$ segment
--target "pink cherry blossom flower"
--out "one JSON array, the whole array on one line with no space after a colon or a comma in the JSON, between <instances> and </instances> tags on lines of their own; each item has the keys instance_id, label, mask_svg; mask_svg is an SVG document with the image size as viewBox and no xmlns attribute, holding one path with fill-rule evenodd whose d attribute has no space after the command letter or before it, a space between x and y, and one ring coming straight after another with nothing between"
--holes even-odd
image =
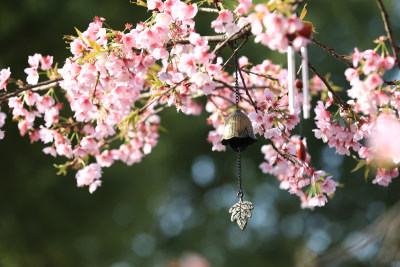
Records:
<instances>
[{"instance_id":1,"label":"pink cherry blossom flower","mask_svg":"<svg viewBox=\"0 0 400 267\"><path fill-rule=\"evenodd\" d=\"M6 117L7 117L5 113L1 112L0 113L0 128L4 126Z\"/></svg>"},{"instance_id":2,"label":"pink cherry blossom flower","mask_svg":"<svg viewBox=\"0 0 400 267\"><path fill-rule=\"evenodd\" d=\"M380 169L377 170L377 174L375 178L372 182L374 184L378 184L386 187L391 183L392 179L397 177L399 174L398 169L389 170L380 168Z\"/></svg>"},{"instance_id":3,"label":"pink cherry blossom flower","mask_svg":"<svg viewBox=\"0 0 400 267\"><path fill-rule=\"evenodd\" d=\"M27 68L23 71L28 75L26 80L28 84L33 85L37 84L39 79L39 75L36 68L30 67L32 68Z\"/></svg>"},{"instance_id":4,"label":"pink cherry blossom flower","mask_svg":"<svg viewBox=\"0 0 400 267\"><path fill-rule=\"evenodd\" d=\"M347 70L346 68L345 74L347 81L349 81L351 85L353 85L359 81L359 75L357 70L353 68L348 68Z\"/></svg>"},{"instance_id":5,"label":"pink cherry blossom flower","mask_svg":"<svg viewBox=\"0 0 400 267\"><path fill-rule=\"evenodd\" d=\"M43 153L48 154L54 157L58 156L57 155L57 154L56 150L52 147L46 147L42 149Z\"/></svg>"},{"instance_id":6,"label":"pink cherry blossom flower","mask_svg":"<svg viewBox=\"0 0 400 267\"><path fill-rule=\"evenodd\" d=\"M354 68L356 68L361 60L362 60L363 56L363 53L359 53L361 52L357 49L359 48L355 48L355 51L353 55L352 56L353 64Z\"/></svg>"},{"instance_id":7,"label":"pink cherry blossom flower","mask_svg":"<svg viewBox=\"0 0 400 267\"><path fill-rule=\"evenodd\" d=\"M46 110L44 118L45 122L45 126L48 127L49 127L55 123L57 123L58 122L59 112L58 108L57 108L54 106L47 110Z\"/></svg>"},{"instance_id":8,"label":"pink cherry blossom flower","mask_svg":"<svg viewBox=\"0 0 400 267\"><path fill-rule=\"evenodd\" d=\"M388 70L392 69L395 64L395 58L391 56L387 56L387 57L383 59L382 63L384 68L387 70Z\"/></svg>"},{"instance_id":9,"label":"pink cherry blossom flower","mask_svg":"<svg viewBox=\"0 0 400 267\"><path fill-rule=\"evenodd\" d=\"M332 176L328 176L320 185L320 190L328 195L330 195L334 193L338 184L330 178L332 178Z\"/></svg>"},{"instance_id":10,"label":"pink cherry blossom flower","mask_svg":"<svg viewBox=\"0 0 400 267\"><path fill-rule=\"evenodd\" d=\"M109 167L113 164L114 160L112 151L108 150L106 150L101 153L96 155L96 160L98 164L102 167Z\"/></svg>"},{"instance_id":11,"label":"pink cherry blossom flower","mask_svg":"<svg viewBox=\"0 0 400 267\"><path fill-rule=\"evenodd\" d=\"M369 74L365 82L366 87L371 90L375 89L377 87L382 85L383 84L383 80L381 78L378 74Z\"/></svg>"},{"instance_id":12,"label":"pink cherry blossom flower","mask_svg":"<svg viewBox=\"0 0 400 267\"><path fill-rule=\"evenodd\" d=\"M239 5L237 7L234 12L240 15L243 15L249 12L252 5L252 0L240 0L238 1Z\"/></svg>"},{"instance_id":13,"label":"pink cherry blossom flower","mask_svg":"<svg viewBox=\"0 0 400 267\"><path fill-rule=\"evenodd\" d=\"M320 195L317 195L309 200L308 203L310 206L315 207L317 206L320 207L324 206L326 204L327 200L326 196L322 194L318 194Z\"/></svg>"},{"instance_id":14,"label":"pink cherry blossom flower","mask_svg":"<svg viewBox=\"0 0 400 267\"><path fill-rule=\"evenodd\" d=\"M89 188L89 192L92 194L97 188L101 186L102 182L101 180L95 180L90 184Z\"/></svg>"},{"instance_id":15,"label":"pink cherry blossom flower","mask_svg":"<svg viewBox=\"0 0 400 267\"><path fill-rule=\"evenodd\" d=\"M260 126L264 123L263 116L261 114L254 112L252 112L248 114L249 119L252 121L253 125L255 128Z\"/></svg>"},{"instance_id":16,"label":"pink cherry blossom flower","mask_svg":"<svg viewBox=\"0 0 400 267\"><path fill-rule=\"evenodd\" d=\"M42 55L36 53L36 54L32 55L34 56L29 56L28 58L28 62L30 66L31 67L35 69L37 69L39 66L40 60L42 59Z\"/></svg>"},{"instance_id":17,"label":"pink cherry blossom flower","mask_svg":"<svg viewBox=\"0 0 400 267\"><path fill-rule=\"evenodd\" d=\"M271 128L273 129L269 129L265 131L264 136L266 139L270 139L274 137L276 138L278 137L282 134L280 130L278 129L280 128Z\"/></svg>"},{"instance_id":18,"label":"pink cherry blossom flower","mask_svg":"<svg viewBox=\"0 0 400 267\"><path fill-rule=\"evenodd\" d=\"M374 159L378 161L383 163L388 162L392 162L395 160L400 159L400 143L396 141L400 135L400 121L391 114L381 113L376 120L375 126L372 130L370 137L368 141L369 146L374 153Z\"/></svg>"},{"instance_id":19,"label":"pink cherry blossom flower","mask_svg":"<svg viewBox=\"0 0 400 267\"><path fill-rule=\"evenodd\" d=\"M164 5L162 1L160 0L148 0L147 2L147 6L149 10L152 10L157 9L161 12L163 11Z\"/></svg>"},{"instance_id":20,"label":"pink cherry blossom flower","mask_svg":"<svg viewBox=\"0 0 400 267\"><path fill-rule=\"evenodd\" d=\"M0 90L3 89L6 91L7 91L7 89L6 87L9 79L11 75L10 68L6 68L8 69L2 69L0 72Z\"/></svg>"},{"instance_id":21,"label":"pink cherry blossom flower","mask_svg":"<svg viewBox=\"0 0 400 267\"><path fill-rule=\"evenodd\" d=\"M41 68L43 70L49 70L51 67L53 63L53 57L48 55L49 56L43 57L40 58Z\"/></svg>"},{"instance_id":22,"label":"pink cherry blossom flower","mask_svg":"<svg viewBox=\"0 0 400 267\"><path fill-rule=\"evenodd\" d=\"M89 165L80 170L76 173L77 186L79 187L83 187L83 186L92 184L95 180L100 179L102 174L101 166L97 163L93 163Z\"/></svg>"}]
</instances>

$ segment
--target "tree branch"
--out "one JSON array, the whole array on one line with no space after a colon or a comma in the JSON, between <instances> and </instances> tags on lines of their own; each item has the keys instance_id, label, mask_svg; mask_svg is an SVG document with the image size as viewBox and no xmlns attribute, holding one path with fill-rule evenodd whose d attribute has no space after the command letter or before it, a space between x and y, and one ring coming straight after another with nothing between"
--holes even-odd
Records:
<instances>
[{"instance_id":1,"label":"tree branch","mask_svg":"<svg viewBox=\"0 0 400 267\"><path fill-rule=\"evenodd\" d=\"M336 93L329 83L322 74L318 72L314 66L309 62L308 65L311 70L321 79L327 88L332 94L339 104L343 109L349 109L349 105Z\"/></svg>"},{"instance_id":2,"label":"tree branch","mask_svg":"<svg viewBox=\"0 0 400 267\"><path fill-rule=\"evenodd\" d=\"M225 67L229 62L238 52L244 45L248 40L248 36L245 36L245 38L241 44L234 50L232 54L226 61L222 67L223 70Z\"/></svg>"},{"instance_id":3,"label":"tree branch","mask_svg":"<svg viewBox=\"0 0 400 267\"><path fill-rule=\"evenodd\" d=\"M334 56L338 59L345 63L346 64L351 68L353 68L354 67L352 63L347 60L344 55L340 55L335 52L333 48L330 48L325 45L314 38L312 38L312 42L325 50L330 54Z\"/></svg>"},{"instance_id":4,"label":"tree branch","mask_svg":"<svg viewBox=\"0 0 400 267\"><path fill-rule=\"evenodd\" d=\"M12 97L17 96L22 93L28 90L30 90L34 92L38 91L47 90L51 88L53 88L59 85L59 81L60 81L64 80L61 78L58 78L54 79L42 82L35 85L29 85L21 88L15 91L7 93L4 93L0 94L0 104L5 101Z\"/></svg>"},{"instance_id":5,"label":"tree branch","mask_svg":"<svg viewBox=\"0 0 400 267\"><path fill-rule=\"evenodd\" d=\"M249 99L251 104L254 108L255 112L258 113L258 108L257 106L250 95L250 94L245 83L245 81L240 68L238 68L238 71L239 75L241 78L242 83L247 96Z\"/></svg>"},{"instance_id":6,"label":"tree branch","mask_svg":"<svg viewBox=\"0 0 400 267\"><path fill-rule=\"evenodd\" d=\"M211 13L219 13L219 10L215 8L200 7L199 6L198 11L202 12Z\"/></svg>"},{"instance_id":7,"label":"tree branch","mask_svg":"<svg viewBox=\"0 0 400 267\"><path fill-rule=\"evenodd\" d=\"M378 5L381 11L382 18L384 23L385 29L390 40L392 48L392 50L398 66L400 68L399 50L395 42L393 34L389 21L388 15L386 10L382 2L382 0L377 0Z\"/></svg>"},{"instance_id":8,"label":"tree branch","mask_svg":"<svg viewBox=\"0 0 400 267\"><path fill-rule=\"evenodd\" d=\"M222 42L227 39L226 35L216 35L212 36L202 36L202 38L204 38L209 42ZM189 38L183 38L181 39L171 40L167 43L167 47L171 47L172 46L175 44L190 44Z\"/></svg>"},{"instance_id":9,"label":"tree branch","mask_svg":"<svg viewBox=\"0 0 400 267\"><path fill-rule=\"evenodd\" d=\"M162 97L177 87L178 84L181 84L179 83L167 89L157 97L155 98L151 101L146 104L146 105L139 109L138 114L138 115L144 112L148 107L157 102L159 102Z\"/></svg>"},{"instance_id":10,"label":"tree branch","mask_svg":"<svg viewBox=\"0 0 400 267\"><path fill-rule=\"evenodd\" d=\"M247 36L250 34L251 26L250 24L247 24L242 27L243 28L238 29L235 33L225 39L224 41L217 45L212 53L213 54L217 55L227 44L228 42L236 40L245 36Z\"/></svg>"}]
</instances>

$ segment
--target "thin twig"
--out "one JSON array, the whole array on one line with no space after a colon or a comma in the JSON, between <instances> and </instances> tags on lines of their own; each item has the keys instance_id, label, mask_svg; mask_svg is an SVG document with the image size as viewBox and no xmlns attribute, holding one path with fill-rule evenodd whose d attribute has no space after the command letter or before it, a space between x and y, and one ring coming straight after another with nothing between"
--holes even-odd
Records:
<instances>
[{"instance_id":1,"label":"thin twig","mask_svg":"<svg viewBox=\"0 0 400 267\"><path fill-rule=\"evenodd\" d=\"M311 70L321 79L327 88L332 94L339 104L343 109L349 109L349 105L336 93L329 83L322 74L318 72L314 66L309 62L308 65Z\"/></svg>"},{"instance_id":2,"label":"thin twig","mask_svg":"<svg viewBox=\"0 0 400 267\"><path fill-rule=\"evenodd\" d=\"M241 44L234 50L232 54L226 61L222 67L223 70L225 67L229 62L238 52L244 45L248 40L248 36L245 36L245 38Z\"/></svg>"},{"instance_id":3,"label":"thin twig","mask_svg":"<svg viewBox=\"0 0 400 267\"><path fill-rule=\"evenodd\" d=\"M161 98L168 93L177 87L178 84L177 84L173 86L163 92L162 94L155 98L151 101L146 104L146 105L139 109L138 114L140 114L144 112L148 107L157 102L160 101Z\"/></svg>"},{"instance_id":4,"label":"thin twig","mask_svg":"<svg viewBox=\"0 0 400 267\"><path fill-rule=\"evenodd\" d=\"M252 105L256 113L258 113L258 108L254 101L253 100L247 88L244 78L242 74L242 72L240 68L238 68L238 71L239 75L241 78L242 83L247 96L249 98L250 102Z\"/></svg>"},{"instance_id":5,"label":"thin twig","mask_svg":"<svg viewBox=\"0 0 400 267\"><path fill-rule=\"evenodd\" d=\"M222 84L233 92L235 92L235 91L232 86L233 85L230 85L227 83L223 81L213 78L214 81Z\"/></svg>"},{"instance_id":6,"label":"thin twig","mask_svg":"<svg viewBox=\"0 0 400 267\"><path fill-rule=\"evenodd\" d=\"M228 42L236 40L245 36L247 36L250 34L251 26L249 23L245 25L230 36L228 37L222 42L217 45L213 51L212 54L216 55L217 54L228 44Z\"/></svg>"},{"instance_id":7,"label":"thin twig","mask_svg":"<svg viewBox=\"0 0 400 267\"><path fill-rule=\"evenodd\" d=\"M397 46L398 45L396 45L392 30L390 25L388 15L386 10L381 0L377 0L378 5L381 11L381 13L385 28L386 31L391 43L393 53L396 59L397 64L400 69L400 67L399 51Z\"/></svg>"},{"instance_id":8,"label":"thin twig","mask_svg":"<svg viewBox=\"0 0 400 267\"><path fill-rule=\"evenodd\" d=\"M18 95L28 90L34 91L34 92L38 91L47 90L51 88L53 88L59 85L59 82L63 80L62 78L57 78L55 79L54 79L42 82L35 85L29 85L12 92L0 94L0 104L10 98Z\"/></svg>"},{"instance_id":9,"label":"thin twig","mask_svg":"<svg viewBox=\"0 0 400 267\"><path fill-rule=\"evenodd\" d=\"M199 12L214 13L219 13L219 10L215 8L199 7L198 10Z\"/></svg>"},{"instance_id":10,"label":"thin twig","mask_svg":"<svg viewBox=\"0 0 400 267\"><path fill-rule=\"evenodd\" d=\"M247 88L252 90L261 89L267 89L271 87L269 86L250 86L252 87L247 87ZM213 89L216 90L224 89L227 87L225 86L217 86ZM240 89L245 89L245 87L241 86L237 87Z\"/></svg>"},{"instance_id":11,"label":"thin twig","mask_svg":"<svg viewBox=\"0 0 400 267\"><path fill-rule=\"evenodd\" d=\"M231 104L235 105L235 102L232 100L224 96L216 94L210 94L210 97L218 97L226 101L231 103Z\"/></svg>"},{"instance_id":12,"label":"thin twig","mask_svg":"<svg viewBox=\"0 0 400 267\"><path fill-rule=\"evenodd\" d=\"M296 163L292 160L294 159L291 159L289 155L282 153L276 146L272 140L270 140L270 143L273 149L283 158L289 161L295 166Z\"/></svg>"},{"instance_id":13,"label":"thin twig","mask_svg":"<svg viewBox=\"0 0 400 267\"><path fill-rule=\"evenodd\" d=\"M209 42L222 42L226 40L227 38L227 36L225 35L216 35L212 36L202 36L202 38L204 38ZM190 43L189 38L184 38L180 39L171 40L167 43L167 47L173 46L175 44L188 44Z\"/></svg>"},{"instance_id":14,"label":"thin twig","mask_svg":"<svg viewBox=\"0 0 400 267\"><path fill-rule=\"evenodd\" d=\"M330 48L325 45L314 38L312 38L312 42L325 50L330 54L334 56L338 59L345 63L346 64L351 68L353 68L354 67L352 63L347 60L344 55L340 55L335 52L333 48Z\"/></svg>"},{"instance_id":15,"label":"thin twig","mask_svg":"<svg viewBox=\"0 0 400 267\"><path fill-rule=\"evenodd\" d=\"M258 73L247 70L243 67L240 67L241 71L246 73L247 74L251 74L262 77L268 79L275 81L278 81L278 79L273 77L269 75L263 74ZM226 67L228 67L232 69L234 69L234 66L227 64Z\"/></svg>"}]
</instances>

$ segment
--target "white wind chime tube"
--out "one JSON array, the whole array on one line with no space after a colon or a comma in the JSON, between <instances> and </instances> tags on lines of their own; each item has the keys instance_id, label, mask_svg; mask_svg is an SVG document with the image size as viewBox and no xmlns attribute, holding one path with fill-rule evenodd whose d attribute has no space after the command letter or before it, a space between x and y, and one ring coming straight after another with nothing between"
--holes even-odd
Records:
<instances>
[{"instance_id":1,"label":"white wind chime tube","mask_svg":"<svg viewBox=\"0 0 400 267\"><path fill-rule=\"evenodd\" d=\"M288 82L288 88L289 108L289 113L294 115L295 111L295 93L294 89L295 75L296 75L295 70L295 57L294 50L292 46L288 46L287 54L288 56L288 72L287 76Z\"/></svg>"},{"instance_id":2,"label":"white wind chime tube","mask_svg":"<svg viewBox=\"0 0 400 267\"><path fill-rule=\"evenodd\" d=\"M309 93L309 86L308 79L309 81L308 64L308 58L307 47L305 46L306 47L301 47L302 65L302 70L303 90L303 118L307 120L310 116L310 112Z\"/></svg>"}]
</instances>

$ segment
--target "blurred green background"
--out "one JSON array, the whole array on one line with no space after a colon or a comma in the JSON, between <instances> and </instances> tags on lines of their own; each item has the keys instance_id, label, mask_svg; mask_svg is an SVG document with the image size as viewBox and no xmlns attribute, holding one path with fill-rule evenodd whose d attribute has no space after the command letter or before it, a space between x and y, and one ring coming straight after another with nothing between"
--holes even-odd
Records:
<instances>
[{"instance_id":1,"label":"blurred green background","mask_svg":"<svg viewBox=\"0 0 400 267\"><path fill-rule=\"evenodd\" d=\"M395 223L398 218L395 204L399 197L400 181L396 180L387 188L364 182L363 171L349 173L356 163L351 159L340 156L314 137L311 130L315 127L312 121L303 122L313 164L333 174L335 179L344 185L326 207L310 211L301 209L298 198L280 190L276 178L262 174L258 167L262 160L260 149L265 142L261 140L244 153L243 165L245 197L256 205L246 230L242 232L230 219L228 208L236 202L235 154L230 151L221 153L213 152L206 140L210 127L206 125L207 113L197 117L181 115L172 109L162 112L162 124L167 130L162 132L158 145L141 163L128 167L120 163L104 169L103 184L92 196L86 188L77 188L74 173L70 172L67 176L57 176L53 163L63 162L42 153L43 144L30 144L28 138L20 138L16 125L8 115L5 139L0 142L0 266L104 266L119 267L142 266L209 266L249 266L400 266L398 229ZM125 23L136 23L147 18L150 13L126 0L111 1L101 0L16 0L0 2L0 68L11 67L12 76L25 79L24 68L28 66L27 57L36 53L53 55L60 66L69 54L62 36L74 33L74 26L83 31L95 16L102 16L113 29L123 29ZM314 37L343 54L350 54L355 46L363 50L374 47L372 40L385 33L376 0L308 0L308 13L306 19L313 22L318 32ZM344 79L345 66L319 48L311 45L310 60L323 74L331 73L331 80L347 89L348 85ZM276 63L285 65L286 57L249 41L242 51L253 63L260 63L263 58L271 58ZM396 40L400 44L400 2L396 0L384 0L390 16ZM210 34L207 29L212 18L201 14L198 19L198 31ZM380 216L393 215L385 223L368 227ZM196 265L188 263L195 255L204 260ZM395 251L388 256L388 250Z\"/></svg>"}]
</instances>

